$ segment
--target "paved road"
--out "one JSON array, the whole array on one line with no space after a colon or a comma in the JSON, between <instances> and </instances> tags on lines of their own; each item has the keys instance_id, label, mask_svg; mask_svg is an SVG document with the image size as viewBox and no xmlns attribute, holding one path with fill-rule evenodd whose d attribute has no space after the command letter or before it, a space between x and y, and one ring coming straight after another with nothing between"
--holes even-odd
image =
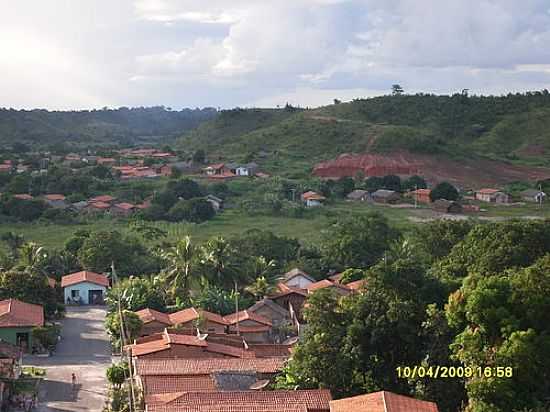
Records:
<instances>
[{"instance_id":1,"label":"paved road","mask_svg":"<svg viewBox=\"0 0 550 412\"><path fill-rule=\"evenodd\" d=\"M54 355L48 358L28 357L24 363L47 368L46 379L41 386L39 412L64 411L101 411L104 405L106 397L106 386L105 372L111 361L109 340L103 325L106 313L104 307L68 307L62 327L62 338ZM75 390L71 387L71 373L77 374L77 384Z\"/></svg>"}]
</instances>

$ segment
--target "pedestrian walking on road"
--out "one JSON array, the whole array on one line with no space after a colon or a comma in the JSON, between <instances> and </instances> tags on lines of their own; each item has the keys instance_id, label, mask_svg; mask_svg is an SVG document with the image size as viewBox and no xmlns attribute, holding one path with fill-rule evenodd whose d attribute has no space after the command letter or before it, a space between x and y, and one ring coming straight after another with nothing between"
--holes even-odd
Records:
<instances>
[{"instance_id":1,"label":"pedestrian walking on road","mask_svg":"<svg viewBox=\"0 0 550 412\"><path fill-rule=\"evenodd\" d=\"M71 376L71 380L72 390L75 391L76 389L77 380L76 377L75 373L72 373Z\"/></svg>"}]
</instances>

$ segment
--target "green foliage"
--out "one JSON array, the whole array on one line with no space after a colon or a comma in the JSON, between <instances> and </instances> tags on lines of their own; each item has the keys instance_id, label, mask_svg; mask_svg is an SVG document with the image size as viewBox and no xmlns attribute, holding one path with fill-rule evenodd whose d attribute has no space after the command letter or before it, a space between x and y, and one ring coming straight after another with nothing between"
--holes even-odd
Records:
<instances>
[{"instance_id":1,"label":"green foliage","mask_svg":"<svg viewBox=\"0 0 550 412\"><path fill-rule=\"evenodd\" d=\"M391 242L397 239L399 233L389 226L386 218L376 212L363 215L353 216L340 219L330 226L324 235L321 247L324 259L336 269L344 269L348 267L361 268L367 268L375 264L384 254Z\"/></svg>"},{"instance_id":2,"label":"green foliage","mask_svg":"<svg viewBox=\"0 0 550 412\"><path fill-rule=\"evenodd\" d=\"M134 312L146 308L153 309L162 312L166 311L166 299L164 286L161 280L156 277L133 277L118 281L114 286L107 291L106 301L110 311L116 310L119 297L123 308Z\"/></svg>"},{"instance_id":3,"label":"green foliage","mask_svg":"<svg viewBox=\"0 0 550 412\"><path fill-rule=\"evenodd\" d=\"M547 315L550 309L550 279L548 275L550 268L550 255L546 255L528 267L520 269L511 268L502 272L492 272L485 275L473 273L466 278L461 289L451 296L446 310L449 323L460 331L451 346L454 357L465 365L476 367L513 367L513 375L509 377L482 377L467 379L466 386L471 410L478 411L492 410L499 411L508 411L512 405L516 408L535 408L540 406L547 400L548 388L548 372L550 365L550 333Z\"/></svg>"},{"instance_id":4,"label":"green foliage","mask_svg":"<svg viewBox=\"0 0 550 412\"><path fill-rule=\"evenodd\" d=\"M430 193L430 198L432 202L440 199L444 199L453 201L459 199L459 194L457 189L451 184L447 182L441 182L432 189Z\"/></svg>"},{"instance_id":5,"label":"green foliage","mask_svg":"<svg viewBox=\"0 0 550 412\"><path fill-rule=\"evenodd\" d=\"M25 222L33 221L41 217L45 210L47 209L47 205L42 201L38 199L23 200L11 197L11 198L0 200L0 212L3 214Z\"/></svg>"},{"instance_id":6,"label":"green foliage","mask_svg":"<svg viewBox=\"0 0 550 412\"><path fill-rule=\"evenodd\" d=\"M77 253L78 259L83 268L98 272L103 272L110 268L113 262L121 275L144 274L149 274L157 272L159 268L157 259L152 254L139 240L133 237L123 235L119 232L115 231L103 231L92 233L84 239L79 248Z\"/></svg>"},{"instance_id":7,"label":"green foliage","mask_svg":"<svg viewBox=\"0 0 550 412\"><path fill-rule=\"evenodd\" d=\"M105 321L105 327L108 333L111 337L111 341L114 347L120 350L122 341L121 340L121 333L124 333L124 341L128 344L133 342L137 337L138 339L143 324L138 315L133 312L126 310L122 310L122 317L124 328L121 328L119 311L114 311L108 314Z\"/></svg>"},{"instance_id":8,"label":"green foliage","mask_svg":"<svg viewBox=\"0 0 550 412\"><path fill-rule=\"evenodd\" d=\"M473 227L474 225L469 221L438 220L419 225L414 227L411 236L411 240L419 253L430 263L436 260L443 258L449 254L454 246L463 240Z\"/></svg>"},{"instance_id":9,"label":"green foliage","mask_svg":"<svg viewBox=\"0 0 550 412\"><path fill-rule=\"evenodd\" d=\"M38 342L43 348L48 349L55 347L57 343L60 332L59 328L55 326L47 326L43 327L36 327L32 329L33 342Z\"/></svg>"},{"instance_id":10,"label":"green foliage","mask_svg":"<svg viewBox=\"0 0 550 412\"><path fill-rule=\"evenodd\" d=\"M402 184L402 188L404 191L420 189L425 189L427 188L427 184L425 180L425 179L420 176L416 175L414 175L404 180Z\"/></svg>"},{"instance_id":11,"label":"green foliage","mask_svg":"<svg viewBox=\"0 0 550 412\"><path fill-rule=\"evenodd\" d=\"M51 318L63 310L58 305L55 289L49 287L46 276L35 272L5 271L7 272L0 272L0 300L12 298L18 299L25 302L43 305L46 316Z\"/></svg>"},{"instance_id":12,"label":"green foliage","mask_svg":"<svg viewBox=\"0 0 550 412\"><path fill-rule=\"evenodd\" d=\"M215 217L215 211L210 203L204 199L195 198L188 200L181 200L171 207L167 214L168 219L173 222L186 221L194 223L201 223Z\"/></svg>"},{"instance_id":13,"label":"green foliage","mask_svg":"<svg viewBox=\"0 0 550 412\"><path fill-rule=\"evenodd\" d=\"M107 368L106 375L107 379L112 386L116 389L120 389L125 382L130 373L128 365L126 362L122 362L115 364L113 364Z\"/></svg>"}]
</instances>

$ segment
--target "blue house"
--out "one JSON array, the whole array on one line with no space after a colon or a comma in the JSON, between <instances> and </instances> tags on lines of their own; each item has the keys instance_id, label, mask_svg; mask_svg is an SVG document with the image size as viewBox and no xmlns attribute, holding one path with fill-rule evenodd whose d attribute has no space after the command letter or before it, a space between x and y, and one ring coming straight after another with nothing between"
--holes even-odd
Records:
<instances>
[{"instance_id":1,"label":"blue house","mask_svg":"<svg viewBox=\"0 0 550 412\"><path fill-rule=\"evenodd\" d=\"M82 271L66 275L62 277L61 285L64 290L64 302L68 304L102 305L104 301L106 291L109 286L109 279L104 275L88 271Z\"/></svg>"}]
</instances>

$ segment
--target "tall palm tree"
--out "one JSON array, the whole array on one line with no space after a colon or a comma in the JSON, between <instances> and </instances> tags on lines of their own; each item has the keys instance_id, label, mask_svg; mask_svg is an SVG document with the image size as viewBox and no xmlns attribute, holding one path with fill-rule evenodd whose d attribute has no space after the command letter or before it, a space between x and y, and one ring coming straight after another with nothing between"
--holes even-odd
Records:
<instances>
[{"instance_id":1,"label":"tall palm tree","mask_svg":"<svg viewBox=\"0 0 550 412\"><path fill-rule=\"evenodd\" d=\"M163 272L165 279L170 284L170 290L174 298L181 294L188 296L190 292L193 281L193 271L198 259L198 248L192 242L190 236L186 236L178 241L173 246L160 252L160 257L165 261L166 266Z\"/></svg>"},{"instance_id":2,"label":"tall palm tree","mask_svg":"<svg viewBox=\"0 0 550 412\"><path fill-rule=\"evenodd\" d=\"M41 246L33 242L27 242L20 248L19 252L20 258L19 256L18 266L23 270L30 272L37 272L42 274L46 277L47 273L45 269L45 265L47 262L47 258L48 256L45 249Z\"/></svg>"},{"instance_id":3,"label":"tall palm tree","mask_svg":"<svg viewBox=\"0 0 550 412\"><path fill-rule=\"evenodd\" d=\"M276 284L282 278L276 274L276 266L275 261L271 260L268 261L265 257L261 256L253 258L249 271L254 280L250 285L245 288L245 290L253 295L256 299L260 299L267 295L274 292L277 289Z\"/></svg>"},{"instance_id":4,"label":"tall palm tree","mask_svg":"<svg viewBox=\"0 0 550 412\"><path fill-rule=\"evenodd\" d=\"M222 287L229 288L233 286L234 282L240 280L239 271L235 259L236 252L232 245L222 237L216 237L208 241L201 249L202 256L201 261L205 268L208 276L211 281Z\"/></svg>"},{"instance_id":5,"label":"tall palm tree","mask_svg":"<svg viewBox=\"0 0 550 412\"><path fill-rule=\"evenodd\" d=\"M10 231L2 234L1 238L7 245L10 251L10 253L13 258L17 258L19 253L19 249L25 242L24 238L20 235Z\"/></svg>"}]
</instances>

